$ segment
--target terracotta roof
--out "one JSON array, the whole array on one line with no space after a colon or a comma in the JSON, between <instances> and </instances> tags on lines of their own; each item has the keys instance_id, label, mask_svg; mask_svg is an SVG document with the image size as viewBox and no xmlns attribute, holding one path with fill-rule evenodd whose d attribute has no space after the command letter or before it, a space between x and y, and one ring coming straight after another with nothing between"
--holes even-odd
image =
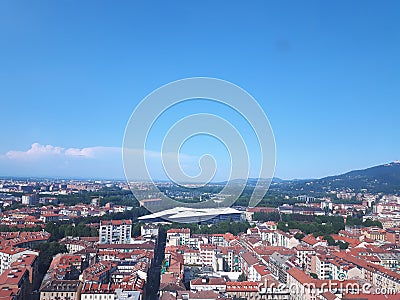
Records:
<instances>
[{"instance_id":1,"label":"terracotta roof","mask_svg":"<svg viewBox=\"0 0 400 300\"><path fill-rule=\"evenodd\" d=\"M311 234L310 234L306 236L301 240L305 243L313 246L314 245L321 241L319 241Z\"/></svg>"},{"instance_id":2,"label":"terracotta roof","mask_svg":"<svg viewBox=\"0 0 400 300\"><path fill-rule=\"evenodd\" d=\"M331 284L335 284L335 286L343 286L347 285L344 283L357 283L357 281L355 280L347 280L343 281L337 280L323 280L315 279L310 276L301 270L295 267L288 270L287 273L296 280L303 285L307 285L312 284L317 288L321 288L323 286L327 287L329 283Z\"/></svg>"},{"instance_id":3,"label":"terracotta roof","mask_svg":"<svg viewBox=\"0 0 400 300\"><path fill-rule=\"evenodd\" d=\"M266 212L264 213L272 212L276 212L277 210L276 208L268 207L249 207L245 210L248 212Z\"/></svg>"},{"instance_id":4,"label":"terracotta roof","mask_svg":"<svg viewBox=\"0 0 400 300\"><path fill-rule=\"evenodd\" d=\"M339 298L334 294L329 291L325 292L322 295L323 298L324 296L324 299L329 300L335 300Z\"/></svg>"},{"instance_id":5,"label":"terracotta roof","mask_svg":"<svg viewBox=\"0 0 400 300\"><path fill-rule=\"evenodd\" d=\"M172 233L179 233L190 234L190 229L186 228L176 228L174 229L169 229L167 232L167 234Z\"/></svg>"},{"instance_id":6,"label":"terracotta roof","mask_svg":"<svg viewBox=\"0 0 400 300\"><path fill-rule=\"evenodd\" d=\"M4 285L17 286L24 276L29 271L24 267L12 267L3 272L0 276L0 286Z\"/></svg>"},{"instance_id":7,"label":"terracotta roof","mask_svg":"<svg viewBox=\"0 0 400 300\"><path fill-rule=\"evenodd\" d=\"M132 225L132 220L101 220L100 223L100 225L116 225L114 226L123 225Z\"/></svg>"},{"instance_id":8,"label":"terracotta roof","mask_svg":"<svg viewBox=\"0 0 400 300\"><path fill-rule=\"evenodd\" d=\"M100 249L125 249L123 250L130 249L154 249L155 245L154 243L149 241L149 242L140 243L128 244L99 244L97 247Z\"/></svg>"},{"instance_id":9,"label":"terracotta roof","mask_svg":"<svg viewBox=\"0 0 400 300\"><path fill-rule=\"evenodd\" d=\"M245 260L248 265L254 265L258 263L258 261L256 257L255 258L253 254L249 252L246 252L241 254L242 259Z\"/></svg>"},{"instance_id":10,"label":"terracotta roof","mask_svg":"<svg viewBox=\"0 0 400 300\"><path fill-rule=\"evenodd\" d=\"M258 264L254 266L254 268L260 276L265 276L263 275L271 274L271 272L266 268L267 267L261 264Z\"/></svg>"},{"instance_id":11,"label":"terracotta roof","mask_svg":"<svg viewBox=\"0 0 400 300\"><path fill-rule=\"evenodd\" d=\"M220 296L218 292L214 291L180 291L178 292L178 296L176 299L180 300L183 299L187 299L182 295L188 295L189 297L188 299L198 299L205 300L203 299L212 300L219 299Z\"/></svg>"},{"instance_id":12,"label":"terracotta roof","mask_svg":"<svg viewBox=\"0 0 400 300\"><path fill-rule=\"evenodd\" d=\"M226 285L226 291L229 292L258 292L259 290L259 284L258 282L254 282L245 281L241 282L227 282Z\"/></svg>"},{"instance_id":13,"label":"terracotta roof","mask_svg":"<svg viewBox=\"0 0 400 300\"><path fill-rule=\"evenodd\" d=\"M223 278L215 278L211 277L213 278L207 278L205 283L204 281L203 283L203 278L197 278L193 280L190 281L190 285L192 286L195 285L224 285L226 284L226 280Z\"/></svg>"}]
</instances>

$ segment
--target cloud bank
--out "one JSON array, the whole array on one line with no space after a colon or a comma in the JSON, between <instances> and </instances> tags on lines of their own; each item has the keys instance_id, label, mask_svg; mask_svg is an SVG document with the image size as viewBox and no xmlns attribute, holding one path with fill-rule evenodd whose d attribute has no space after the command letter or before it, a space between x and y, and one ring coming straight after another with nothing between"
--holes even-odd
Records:
<instances>
[{"instance_id":1,"label":"cloud bank","mask_svg":"<svg viewBox=\"0 0 400 300\"><path fill-rule=\"evenodd\" d=\"M121 153L121 148L117 147L104 147L100 146L96 147L80 148L66 148L50 145L42 145L38 143L31 144L31 148L26 151L18 151L14 150L8 151L5 155L8 159L13 160L30 160L53 157L66 157L64 158L74 157L95 158L101 156L105 154L112 154Z\"/></svg>"},{"instance_id":2,"label":"cloud bank","mask_svg":"<svg viewBox=\"0 0 400 300\"><path fill-rule=\"evenodd\" d=\"M67 148L50 145L43 145L39 143L33 143L29 149L25 151L11 150L4 154L0 154L0 176L42 177L61 177L84 178L124 178L121 159L121 148L117 147L107 147L101 146L82 148Z\"/></svg>"},{"instance_id":3,"label":"cloud bank","mask_svg":"<svg viewBox=\"0 0 400 300\"><path fill-rule=\"evenodd\" d=\"M125 178L122 161L122 147L113 147L99 146L80 148L66 148L58 146L48 145L43 145L39 143L33 143L30 148L24 151L16 150L10 150L4 154L0 154L0 176L25 177L44 177L67 178L90 178L121 179ZM164 171L164 167L161 161L175 160L178 156L182 167L189 174L196 174L199 172L198 157L185 154L169 153L162 153L155 151L145 151L146 161L149 173L153 179L158 180L159 179L164 180L168 179ZM131 155L143 155L143 150L137 149L132 149ZM147 178L144 174L140 174L138 169L137 179Z\"/></svg>"}]
</instances>

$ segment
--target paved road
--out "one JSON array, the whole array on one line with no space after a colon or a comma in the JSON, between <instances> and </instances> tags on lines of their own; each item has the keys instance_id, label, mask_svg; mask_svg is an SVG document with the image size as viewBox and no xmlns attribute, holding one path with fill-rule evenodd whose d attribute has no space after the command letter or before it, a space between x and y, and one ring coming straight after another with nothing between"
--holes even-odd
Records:
<instances>
[{"instance_id":1,"label":"paved road","mask_svg":"<svg viewBox=\"0 0 400 300\"><path fill-rule=\"evenodd\" d=\"M148 281L146 285L146 290L147 300L158 300L158 292L160 284L160 278L161 266L164 259L164 255L166 239L166 232L164 228L160 228L155 250L153 262L150 268L148 276Z\"/></svg>"}]
</instances>

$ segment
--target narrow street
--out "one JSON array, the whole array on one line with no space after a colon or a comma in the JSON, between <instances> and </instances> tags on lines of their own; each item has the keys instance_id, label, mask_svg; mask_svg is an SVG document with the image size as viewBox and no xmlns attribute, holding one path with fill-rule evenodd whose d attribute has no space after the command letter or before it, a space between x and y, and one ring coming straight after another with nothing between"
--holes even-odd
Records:
<instances>
[{"instance_id":1,"label":"narrow street","mask_svg":"<svg viewBox=\"0 0 400 300\"><path fill-rule=\"evenodd\" d=\"M158 300L158 292L160 284L160 278L161 266L164 259L164 255L166 239L166 232L164 228L160 226L158 237L156 244L156 248L155 250L153 262L150 268L148 275L148 281L146 285L146 300Z\"/></svg>"}]
</instances>

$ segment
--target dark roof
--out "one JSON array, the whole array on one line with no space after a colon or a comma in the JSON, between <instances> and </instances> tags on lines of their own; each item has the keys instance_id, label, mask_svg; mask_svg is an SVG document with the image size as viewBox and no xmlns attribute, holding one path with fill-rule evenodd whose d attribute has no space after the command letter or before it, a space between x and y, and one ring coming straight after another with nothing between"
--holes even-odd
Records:
<instances>
[{"instance_id":1,"label":"dark roof","mask_svg":"<svg viewBox=\"0 0 400 300\"><path fill-rule=\"evenodd\" d=\"M43 286L41 287L40 291L43 292L55 292L59 291L66 292L75 292L79 289L78 288L81 283L79 280L53 280L48 282Z\"/></svg>"}]
</instances>

